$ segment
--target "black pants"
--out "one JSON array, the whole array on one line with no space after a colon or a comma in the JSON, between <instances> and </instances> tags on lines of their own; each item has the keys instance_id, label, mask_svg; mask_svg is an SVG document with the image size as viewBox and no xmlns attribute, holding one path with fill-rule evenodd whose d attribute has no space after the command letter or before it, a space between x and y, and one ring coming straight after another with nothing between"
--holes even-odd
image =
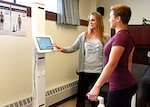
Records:
<instances>
[{"instance_id":1,"label":"black pants","mask_svg":"<svg viewBox=\"0 0 150 107\"><path fill-rule=\"evenodd\" d=\"M124 89L116 91L110 91L108 92L107 107L131 107L131 101L132 97L136 92L137 88L137 84L134 85L126 89Z\"/></svg>"},{"instance_id":2,"label":"black pants","mask_svg":"<svg viewBox=\"0 0 150 107\"><path fill-rule=\"evenodd\" d=\"M85 100L87 99L86 95L90 90L91 89L98 78L100 74L96 73L87 73L81 72L83 73L79 73L78 89L77 98L77 102L76 107L85 107ZM97 107L98 103L99 102L96 102L92 101L91 103L91 107Z\"/></svg>"}]
</instances>

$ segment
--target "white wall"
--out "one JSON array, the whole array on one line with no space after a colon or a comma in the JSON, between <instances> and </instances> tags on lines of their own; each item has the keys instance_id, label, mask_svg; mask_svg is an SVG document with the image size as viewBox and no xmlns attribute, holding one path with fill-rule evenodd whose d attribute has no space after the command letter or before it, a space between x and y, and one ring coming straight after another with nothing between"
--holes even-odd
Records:
<instances>
[{"instance_id":1,"label":"white wall","mask_svg":"<svg viewBox=\"0 0 150 107\"><path fill-rule=\"evenodd\" d=\"M27 19L27 27L28 29L27 34L25 37L21 37L9 35L0 35L0 50L1 48L0 57L0 106L6 104L17 101L21 99L30 97L32 94L32 34L31 19L29 16ZM77 52L70 54L65 54L57 52L53 52L55 53L50 53L46 54L46 90L50 90L51 89L73 81L77 80L77 76L75 72L77 67L78 61L78 52ZM44 32L48 35L51 35L53 39L58 45L63 46L67 46L71 45L79 34L83 31L87 30L87 26L81 26L61 25L57 25L55 21L52 21L46 20L45 24L46 26L46 32ZM80 16L82 16L82 19L87 19L87 15L89 14L90 9L88 8L90 4L86 4L84 3L88 0L81 0L80 3Z\"/></svg>"},{"instance_id":2,"label":"white wall","mask_svg":"<svg viewBox=\"0 0 150 107\"><path fill-rule=\"evenodd\" d=\"M149 7L150 1L148 0L143 0L145 1L141 0L113 0L112 2L109 0L100 0L99 7L102 6L100 7L104 7L104 17L103 15L105 27L105 32L106 32L110 33L109 22L108 23L109 18L109 14L111 5L118 4L125 4L130 6L132 10L132 14L131 19L129 23L130 24L142 24L142 18L144 17L149 20L150 19L150 15L148 11L149 9L150 11L150 5Z\"/></svg>"},{"instance_id":3,"label":"white wall","mask_svg":"<svg viewBox=\"0 0 150 107\"><path fill-rule=\"evenodd\" d=\"M28 31L26 37L15 36L9 35L0 35L0 50L1 48L0 57L0 97L0 105L7 102L11 101L27 96L31 95L31 88L32 84L31 79L32 81L31 74L31 69L32 65L31 60L31 29L30 22L31 24L30 18L27 18Z\"/></svg>"}]
</instances>

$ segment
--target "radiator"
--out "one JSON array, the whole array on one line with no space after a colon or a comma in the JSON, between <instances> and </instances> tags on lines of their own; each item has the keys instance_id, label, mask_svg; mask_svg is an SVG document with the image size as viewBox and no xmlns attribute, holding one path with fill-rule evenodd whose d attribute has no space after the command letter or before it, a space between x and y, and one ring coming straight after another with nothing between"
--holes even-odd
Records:
<instances>
[{"instance_id":1,"label":"radiator","mask_svg":"<svg viewBox=\"0 0 150 107\"><path fill-rule=\"evenodd\" d=\"M51 89L45 92L46 101L46 105L47 107L52 105L71 96L76 94L77 92L77 87L78 81L75 81L61 86L59 86L53 89ZM32 107L32 95L31 97L25 98L18 101L14 102L10 104L2 105L0 105L0 107Z\"/></svg>"}]
</instances>

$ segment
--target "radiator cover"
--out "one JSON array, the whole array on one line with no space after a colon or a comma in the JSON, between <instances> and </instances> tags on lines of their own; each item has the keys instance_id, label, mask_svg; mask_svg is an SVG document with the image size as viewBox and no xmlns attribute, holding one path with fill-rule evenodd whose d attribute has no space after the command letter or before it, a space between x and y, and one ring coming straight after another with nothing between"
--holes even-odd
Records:
<instances>
[{"instance_id":1,"label":"radiator cover","mask_svg":"<svg viewBox=\"0 0 150 107\"><path fill-rule=\"evenodd\" d=\"M45 92L46 101L46 105L47 107L52 105L71 96L76 94L77 93L77 89L78 81L75 81L61 86L59 86L53 89L51 89ZM16 102L11 103L4 105L0 105L0 107L32 107L32 96L25 98L20 100Z\"/></svg>"}]
</instances>

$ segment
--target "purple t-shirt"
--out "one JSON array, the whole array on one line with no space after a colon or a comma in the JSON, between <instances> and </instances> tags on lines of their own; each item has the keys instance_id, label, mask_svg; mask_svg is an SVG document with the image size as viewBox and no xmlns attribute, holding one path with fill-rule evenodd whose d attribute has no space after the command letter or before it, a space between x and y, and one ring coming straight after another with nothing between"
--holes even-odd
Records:
<instances>
[{"instance_id":1,"label":"purple t-shirt","mask_svg":"<svg viewBox=\"0 0 150 107\"><path fill-rule=\"evenodd\" d=\"M104 49L105 59L105 63L107 63L109 59L108 60L111 49L112 46L121 46L125 48L125 49L119 61L117 66L112 74L109 79L110 89L110 91L118 90L127 88L135 84L136 82L134 78L130 72L129 73L128 66L128 58L132 49L134 46L134 41L133 37L129 34L128 30L122 30L118 32L108 41L109 42L105 45Z\"/></svg>"}]
</instances>

